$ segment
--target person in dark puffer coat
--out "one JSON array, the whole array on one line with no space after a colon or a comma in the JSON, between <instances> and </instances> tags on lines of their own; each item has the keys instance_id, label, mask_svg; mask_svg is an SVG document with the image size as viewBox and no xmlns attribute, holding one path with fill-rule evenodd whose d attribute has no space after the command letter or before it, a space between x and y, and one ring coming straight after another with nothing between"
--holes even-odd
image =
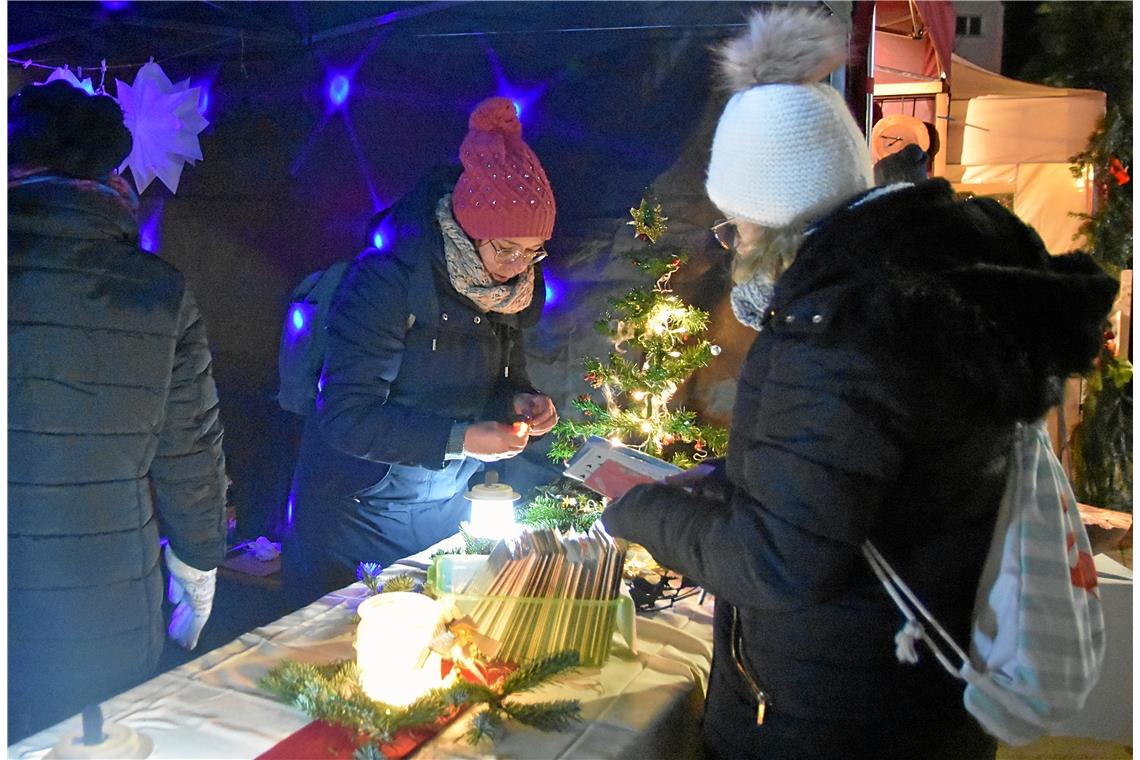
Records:
<instances>
[{"instance_id":1,"label":"person in dark puffer coat","mask_svg":"<svg viewBox=\"0 0 1140 760\"><path fill-rule=\"evenodd\" d=\"M644 545L661 564L691 577L715 595L714 656L702 731L710 757L720 758L874 758L970 760L995 757L996 745L962 705L963 688L927 653L916 666L896 661L894 639L902 619L860 554L863 541L870 537L955 639L967 643L974 597L1001 498L1015 422L1039 418L1059 400L1063 379L1091 365L1117 285L1084 253L1050 257L1035 233L991 199L959 200L943 179L872 190L867 150L841 98L818 79L843 59L844 30L827 18L795 7L754 16L749 33L724 50L724 70L735 87L715 136L706 188L736 234L734 312L758 333L741 370L727 456L703 480L686 473L690 491L671 483L636 486L603 513L609 532Z\"/></svg>"},{"instance_id":2,"label":"person in dark puffer coat","mask_svg":"<svg viewBox=\"0 0 1140 760\"><path fill-rule=\"evenodd\" d=\"M164 645L159 530L169 539L167 562L186 597L176 609L170 636L192 649L212 602L214 570L224 557L224 468L222 432L208 346L201 316L181 273L138 247L137 196L113 171L130 152L131 138L115 101L58 82L23 89L9 100L8 282L8 737L12 742L150 677Z\"/></svg>"},{"instance_id":3,"label":"person in dark puffer coat","mask_svg":"<svg viewBox=\"0 0 1140 760\"><path fill-rule=\"evenodd\" d=\"M367 250L351 264L337 290L326 320L328 339L315 412L307 418L294 478L295 524L283 551L283 578L293 605L304 605L326 592L353 582L359 562L389 563L421 551L456 532L469 515L468 482L485 463L520 454L531 437L547 433L558 420L552 399L533 388L526 371L523 329L538 320L546 298L540 262L554 225L555 207L551 187L536 155L522 139L520 123L510 99L489 97L473 109L460 151L461 169L443 166L431 171L395 205L389 218L395 239L388 250ZM518 416L529 419L529 432L517 435L511 424Z\"/></svg>"}]
</instances>

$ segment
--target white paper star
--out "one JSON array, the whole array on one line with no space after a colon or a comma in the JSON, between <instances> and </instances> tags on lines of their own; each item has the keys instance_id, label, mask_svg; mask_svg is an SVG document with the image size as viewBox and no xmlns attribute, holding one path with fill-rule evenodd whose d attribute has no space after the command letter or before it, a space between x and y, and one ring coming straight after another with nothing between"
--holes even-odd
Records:
<instances>
[{"instance_id":1,"label":"white paper star","mask_svg":"<svg viewBox=\"0 0 1140 760\"><path fill-rule=\"evenodd\" d=\"M60 67L53 70L51 74L43 84L49 83L53 81L61 80L92 95L94 94L94 88L91 77L79 80L76 75L67 68Z\"/></svg>"},{"instance_id":2,"label":"white paper star","mask_svg":"<svg viewBox=\"0 0 1140 760\"><path fill-rule=\"evenodd\" d=\"M124 121L133 138L132 151L120 168L129 167L139 193L143 192L157 176L172 192L176 192L184 163L192 163L203 158L197 136L209 123L198 111L200 87L189 87L189 79L173 85L157 63L150 62L139 68L132 86L116 79L117 100L124 113Z\"/></svg>"}]
</instances>

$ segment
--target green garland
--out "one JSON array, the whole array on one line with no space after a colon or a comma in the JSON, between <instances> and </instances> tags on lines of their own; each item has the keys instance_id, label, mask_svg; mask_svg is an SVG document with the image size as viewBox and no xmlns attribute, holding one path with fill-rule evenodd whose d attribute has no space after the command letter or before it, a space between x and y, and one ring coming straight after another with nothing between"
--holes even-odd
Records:
<instances>
[{"instance_id":1,"label":"green garland","mask_svg":"<svg viewBox=\"0 0 1140 760\"><path fill-rule=\"evenodd\" d=\"M544 731L561 731L580 718L580 704L576 699L524 704L507 700L513 695L532 690L578 665L579 657L577 651L568 651L524 663L494 686L459 681L450 687L432 690L406 707L388 705L369 698L362 688L359 669L353 660L342 660L324 665L312 665L288 660L276 665L258 684L313 718L356 731L362 741L356 758L382 758L379 745L390 742L399 730L430 726L458 709L485 705L486 709L475 716L466 737L473 745L484 738L495 739L501 736L506 720L510 719Z\"/></svg>"}]
</instances>

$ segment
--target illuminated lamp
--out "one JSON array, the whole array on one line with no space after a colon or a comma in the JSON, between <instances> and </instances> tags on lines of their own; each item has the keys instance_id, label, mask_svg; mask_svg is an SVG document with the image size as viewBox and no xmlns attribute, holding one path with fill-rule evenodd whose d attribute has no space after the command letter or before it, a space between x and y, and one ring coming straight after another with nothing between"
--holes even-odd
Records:
<instances>
[{"instance_id":1,"label":"illuminated lamp","mask_svg":"<svg viewBox=\"0 0 1140 760\"><path fill-rule=\"evenodd\" d=\"M487 471L484 483L475 486L465 494L471 502L471 518L466 530L471 536L497 540L512 535L519 530L515 520L514 502L521 496L508 485L498 482L498 473L494 471Z\"/></svg>"}]
</instances>

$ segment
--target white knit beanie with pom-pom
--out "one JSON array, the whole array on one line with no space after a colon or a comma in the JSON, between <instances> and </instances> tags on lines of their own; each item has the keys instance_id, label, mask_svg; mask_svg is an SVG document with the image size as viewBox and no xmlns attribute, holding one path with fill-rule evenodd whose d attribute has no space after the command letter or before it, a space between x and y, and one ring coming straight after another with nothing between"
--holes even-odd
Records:
<instances>
[{"instance_id":1,"label":"white knit beanie with pom-pom","mask_svg":"<svg viewBox=\"0 0 1140 760\"><path fill-rule=\"evenodd\" d=\"M707 196L727 215L773 228L806 223L831 211L845 199L873 186L872 163L866 142L839 92L819 80L846 60L846 34L841 22L814 10L789 7L756 12L750 19L748 33L725 44L719 51L720 73L733 93L720 118L713 141L706 185Z\"/></svg>"}]
</instances>

